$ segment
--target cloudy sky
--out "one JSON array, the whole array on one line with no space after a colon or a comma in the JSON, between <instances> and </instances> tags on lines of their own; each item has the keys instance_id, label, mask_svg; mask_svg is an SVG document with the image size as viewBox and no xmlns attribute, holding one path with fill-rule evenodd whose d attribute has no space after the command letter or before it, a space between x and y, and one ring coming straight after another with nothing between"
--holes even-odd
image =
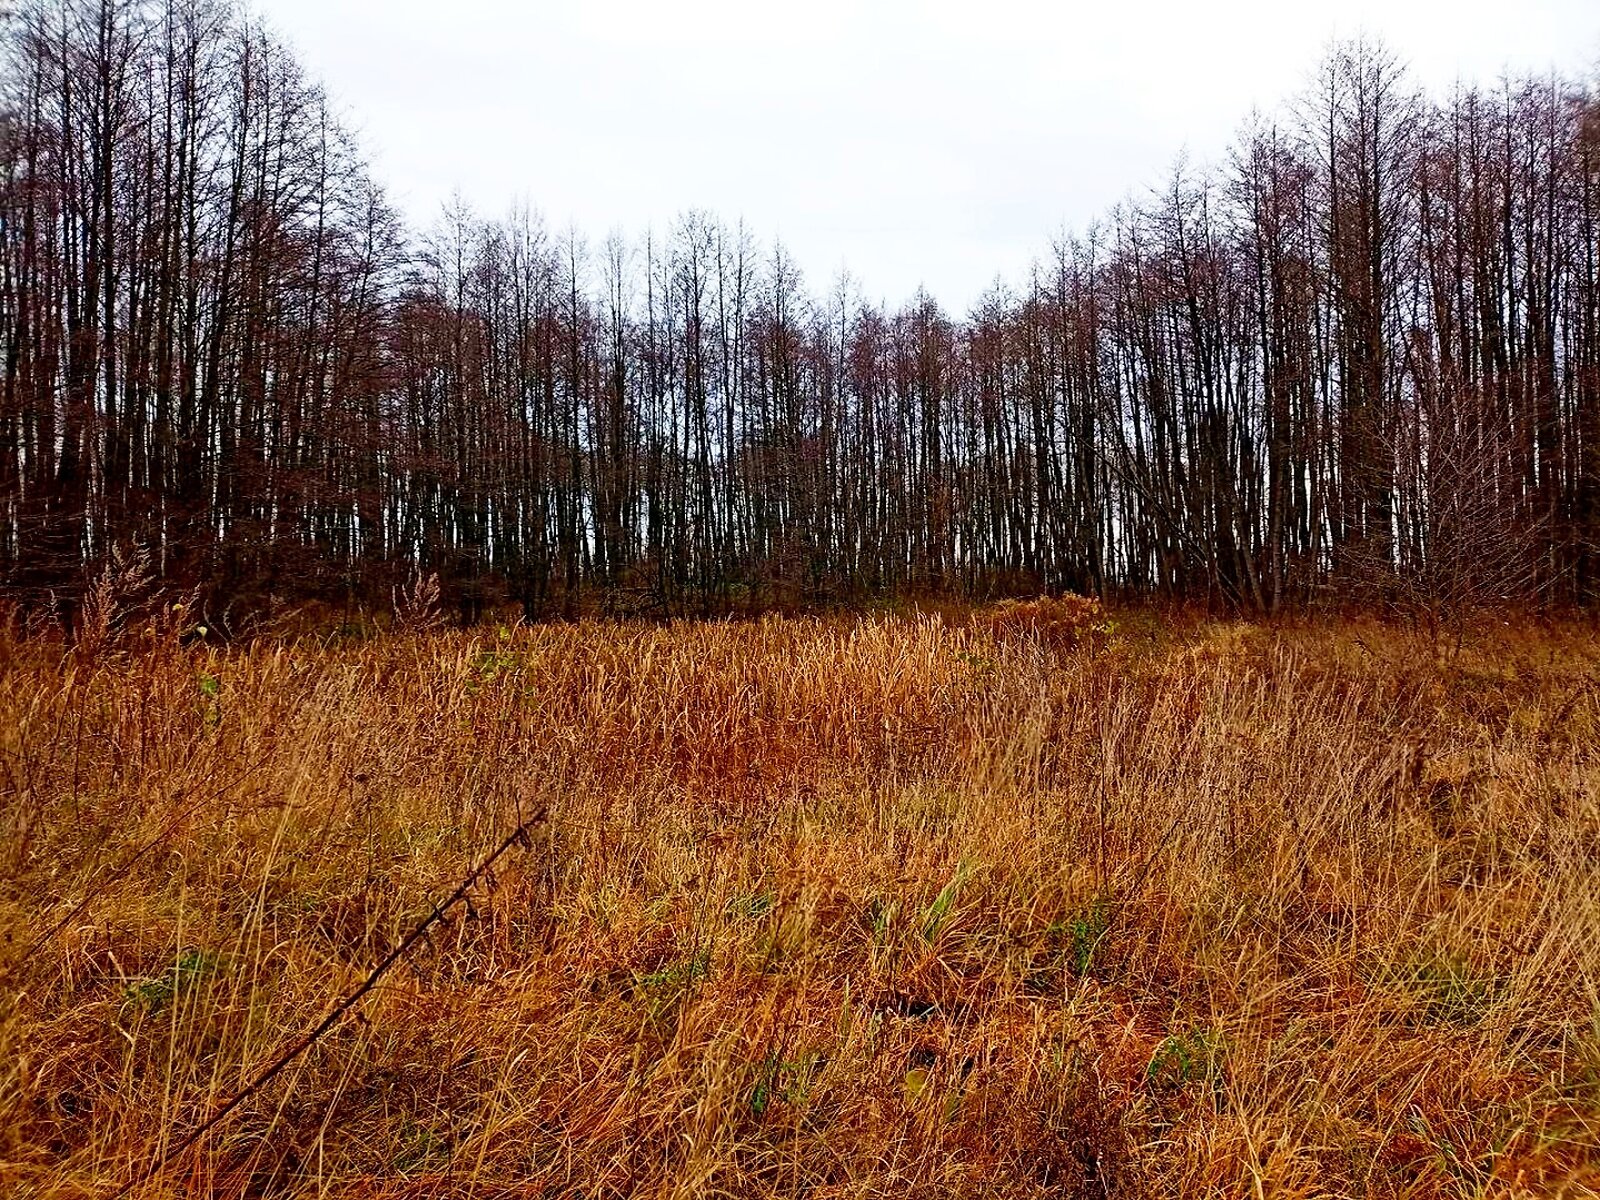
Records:
<instances>
[{"instance_id":1,"label":"cloudy sky","mask_svg":"<svg viewBox=\"0 0 1600 1200\"><path fill-rule=\"evenodd\" d=\"M1592 73L1600 62L1600 8L1590 0L1464 0L1159 2L822 0L777 4L731 0L450 0L256 0L257 11L295 46L344 111L400 208L415 225L430 223L455 191L486 216L525 201L558 230L573 226L597 240L612 230L666 229L684 209L702 207L786 244L817 291L847 268L868 298L900 302L921 286L961 313L999 276L1018 282L1060 229L1081 227L1120 200L1157 183L1181 152L1197 163L1218 159L1252 107L1271 112L1304 89L1329 39L1365 32L1382 38L1426 88L1445 90L1457 79L1491 82L1506 69Z\"/></svg>"}]
</instances>

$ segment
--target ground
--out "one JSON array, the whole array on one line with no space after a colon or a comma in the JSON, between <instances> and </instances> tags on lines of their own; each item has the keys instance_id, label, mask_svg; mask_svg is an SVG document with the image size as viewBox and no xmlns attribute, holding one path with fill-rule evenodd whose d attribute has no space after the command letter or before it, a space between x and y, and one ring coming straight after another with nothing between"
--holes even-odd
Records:
<instances>
[{"instance_id":1,"label":"ground","mask_svg":"<svg viewBox=\"0 0 1600 1200\"><path fill-rule=\"evenodd\" d=\"M130 628L76 649L42 638L0 640L0 1191L23 1196L1090 1196L1588 1196L1600 1194L1600 639L1581 621L1489 623L1444 643L1375 622L1236 623L1051 605L944 614L646 626L599 623L265 641L247 647ZM367 981L374 985L297 1054L321 1021ZM447 906L474 868L506 841L511 847ZM422 925L427 927L373 982L373 969Z\"/></svg>"}]
</instances>

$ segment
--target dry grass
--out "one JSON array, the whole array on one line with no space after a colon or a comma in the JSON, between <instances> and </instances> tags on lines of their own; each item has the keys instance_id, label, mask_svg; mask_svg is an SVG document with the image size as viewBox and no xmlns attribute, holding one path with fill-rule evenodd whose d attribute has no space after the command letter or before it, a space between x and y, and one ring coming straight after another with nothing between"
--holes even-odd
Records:
<instances>
[{"instance_id":1,"label":"dry grass","mask_svg":"<svg viewBox=\"0 0 1600 1200\"><path fill-rule=\"evenodd\" d=\"M1097 634L1070 649L993 622L786 620L657 628L595 624L215 651L153 636L144 647L73 656L44 641L0 643L0 1193L29 1196L224 1196L1589 1196L1600 1187L1600 697L1593 635L1576 627L1506 631L1441 664L1377 625L1275 630L1095 616ZM546 805L549 820L316 1046L152 1180L140 1175L332 1007L520 819Z\"/></svg>"}]
</instances>

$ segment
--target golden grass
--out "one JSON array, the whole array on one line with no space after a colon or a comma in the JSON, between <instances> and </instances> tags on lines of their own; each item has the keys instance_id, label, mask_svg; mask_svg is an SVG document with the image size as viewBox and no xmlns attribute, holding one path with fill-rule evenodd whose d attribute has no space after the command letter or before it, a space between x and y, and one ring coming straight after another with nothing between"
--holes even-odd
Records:
<instances>
[{"instance_id":1,"label":"golden grass","mask_svg":"<svg viewBox=\"0 0 1600 1200\"><path fill-rule=\"evenodd\" d=\"M157 637L140 650L74 656L44 642L0 642L0 1193L27 1196L276 1196L1590 1196L1600 1189L1600 654L1584 628L1508 629L1441 663L1384 627L1183 626L1117 613L1090 640L1019 637L1013 621L787 619L663 627L597 624L212 650ZM516 823L547 805L535 835L308 1053L153 1179L146 1170L317 1021Z\"/></svg>"}]
</instances>

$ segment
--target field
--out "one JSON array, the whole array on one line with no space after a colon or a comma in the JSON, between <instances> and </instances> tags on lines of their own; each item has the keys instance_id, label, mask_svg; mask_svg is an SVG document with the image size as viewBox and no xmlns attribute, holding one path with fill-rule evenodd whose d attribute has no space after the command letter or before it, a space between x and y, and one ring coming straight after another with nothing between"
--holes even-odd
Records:
<instances>
[{"instance_id":1,"label":"field","mask_svg":"<svg viewBox=\"0 0 1600 1200\"><path fill-rule=\"evenodd\" d=\"M0 1191L9 1196L906 1196L1594 1196L1600 1188L1600 640L1578 623L1495 627L1441 648L1377 623L1238 624L1086 610L1055 628L983 613L644 626L597 623L270 642L222 648L160 632L71 649L45 639L0 638ZM509 847L448 906L478 864Z\"/></svg>"}]
</instances>

